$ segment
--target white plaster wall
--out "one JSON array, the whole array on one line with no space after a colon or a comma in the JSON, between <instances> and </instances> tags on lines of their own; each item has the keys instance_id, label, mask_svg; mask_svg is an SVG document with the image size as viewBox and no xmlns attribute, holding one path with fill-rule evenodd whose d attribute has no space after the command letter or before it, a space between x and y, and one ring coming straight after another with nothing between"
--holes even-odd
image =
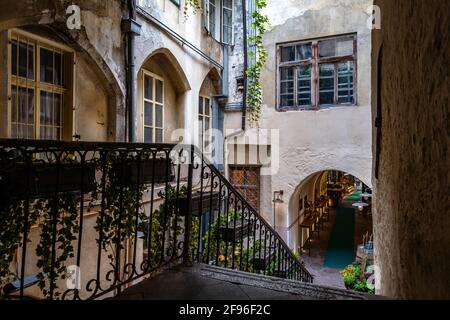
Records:
<instances>
[{"instance_id":1,"label":"white plaster wall","mask_svg":"<svg viewBox=\"0 0 450 320\"><path fill-rule=\"evenodd\" d=\"M279 130L279 171L273 175L262 177L262 194L261 213L269 221L273 221L273 207L271 201L274 190L284 190L285 203L278 206L277 221L284 221L284 228L288 227L288 218L290 214L289 202L299 184L312 174L331 169L347 172L362 180L366 185L371 186L372 151L371 124L371 82L371 30L367 27L368 15L365 10L372 4L372 0L342 0L338 1L326 0L282 1L268 0L266 12L273 27L262 38L268 54L268 60L262 72L263 105L260 128ZM279 112L275 111L276 97L276 47L278 43L340 35L350 33L357 33L357 105L350 107L338 107L316 111L299 111ZM225 122L227 128L238 127L240 113L228 113ZM278 142L272 141L272 146Z\"/></svg>"},{"instance_id":2,"label":"white plaster wall","mask_svg":"<svg viewBox=\"0 0 450 320\"><path fill-rule=\"evenodd\" d=\"M141 67L154 51L161 48L167 48L175 58L188 82L190 90L178 94L177 105L177 110L184 110L184 122L182 126L186 129L186 143L192 142L191 138L193 134L194 124L198 117L198 96L203 82L211 70L216 67L205 59L167 34L161 31L152 24L147 22L138 16L138 22L142 24L142 32L141 36L137 38L136 49L136 71L138 72ZM222 63L222 55L220 43L208 36L202 25L202 19L201 14L190 9L186 17L183 13L183 5L180 9L171 2L167 0L141 0L140 4L153 15L162 21L192 44L199 48L217 62Z\"/></svg>"}]
</instances>

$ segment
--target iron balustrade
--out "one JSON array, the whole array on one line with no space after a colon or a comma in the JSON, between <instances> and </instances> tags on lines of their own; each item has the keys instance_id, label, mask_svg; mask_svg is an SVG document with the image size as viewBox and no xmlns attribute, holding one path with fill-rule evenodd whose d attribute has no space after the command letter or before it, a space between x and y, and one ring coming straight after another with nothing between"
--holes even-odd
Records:
<instances>
[{"instance_id":1,"label":"iron balustrade","mask_svg":"<svg viewBox=\"0 0 450 320\"><path fill-rule=\"evenodd\" d=\"M203 155L198 149L191 145L70 142L0 139L0 278L4 293L9 297L23 298L71 299L78 300L103 298L114 295L165 268L179 264L204 263L227 268L309 282L313 282L313 277L274 230L215 167Z\"/></svg>"}]
</instances>

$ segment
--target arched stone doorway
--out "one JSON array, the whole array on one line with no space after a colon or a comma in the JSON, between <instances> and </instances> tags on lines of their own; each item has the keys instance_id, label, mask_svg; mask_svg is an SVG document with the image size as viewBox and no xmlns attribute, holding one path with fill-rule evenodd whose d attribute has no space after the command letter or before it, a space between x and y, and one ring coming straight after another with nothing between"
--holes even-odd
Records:
<instances>
[{"instance_id":1,"label":"arched stone doorway","mask_svg":"<svg viewBox=\"0 0 450 320\"><path fill-rule=\"evenodd\" d=\"M315 282L319 284L336 287L345 288L344 282L340 274L341 270L353 263L361 263L362 251L361 245L369 240L373 241L372 214L371 210L372 196L365 193L371 193L371 188L363 181L349 173L336 170L326 170L312 174L301 182L295 190L289 200L289 223L286 237L291 248L300 255L306 266L315 276ZM374 265L372 250L366 259L366 265ZM358 202L364 203L357 206Z\"/></svg>"}]
</instances>

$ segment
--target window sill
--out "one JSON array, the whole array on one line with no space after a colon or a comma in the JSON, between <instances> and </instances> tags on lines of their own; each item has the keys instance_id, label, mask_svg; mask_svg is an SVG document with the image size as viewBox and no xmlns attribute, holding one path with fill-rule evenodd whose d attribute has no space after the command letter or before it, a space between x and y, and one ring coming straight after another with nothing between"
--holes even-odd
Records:
<instances>
[{"instance_id":1,"label":"window sill","mask_svg":"<svg viewBox=\"0 0 450 320\"><path fill-rule=\"evenodd\" d=\"M358 105L356 104L339 104L337 105L322 105L318 107L277 107L276 110L278 112L301 111L315 111L328 110L340 108L358 107Z\"/></svg>"}]
</instances>

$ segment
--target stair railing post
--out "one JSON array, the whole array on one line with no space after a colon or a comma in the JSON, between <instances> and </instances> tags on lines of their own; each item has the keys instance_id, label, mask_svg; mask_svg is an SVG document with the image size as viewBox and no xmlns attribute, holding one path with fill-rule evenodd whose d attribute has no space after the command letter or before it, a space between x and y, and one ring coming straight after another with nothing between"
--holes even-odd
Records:
<instances>
[{"instance_id":1,"label":"stair railing post","mask_svg":"<svg viewBox=\"0 0 450 320\"><path fill-rule=\"evenodd\" d=\"M193 266L192 256L190 248L191 231L192 223L192 200L193 176L194 154L194 145L191 145L190 147L188 169L187 194L187 211L185 217L185 228L184 241L183 260L184 265Z\"/></svg>"}]
</instances>

